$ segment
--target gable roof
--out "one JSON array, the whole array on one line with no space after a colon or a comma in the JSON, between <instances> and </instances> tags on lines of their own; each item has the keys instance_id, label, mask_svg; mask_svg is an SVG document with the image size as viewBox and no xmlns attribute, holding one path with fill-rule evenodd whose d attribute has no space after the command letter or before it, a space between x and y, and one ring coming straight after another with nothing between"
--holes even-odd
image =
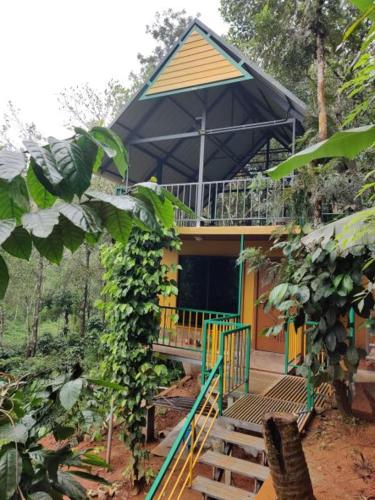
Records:
<instances>
[{"instance_id":1,"label":"gable roof","mask_svg":"<svg viewBox=\"0 0 375 500\"><path fill-rule=\"evenodd\" d=\"M129 150L130 160L129 178L131 182L145 181L162 170L162 178L157 179L163 183L194 182L198 176L200 118L204 107L207 113L206 129L212 129L254 123L254 129L215 135L207 135L205 157L204 180L221 180L233 177L271 138L275 138L283 147L291 148L293 133L291 119L295 121L295 135L303 133L303 122L306 106L299 98L249 60L237 49L228 44L196 18L188 27L148 80L110 126L121 138ZM110 160L104 164L101 174L119 182L119 177ZM197 54L204 54L210 70L203 78L198 68L208 68L198 62ZM257 128L256 124L273 121L278 127ZM147 139L168 136L163 141ZM215 68L215 63L222 67L219 72Z\"/></svg>"},{"instance_id":2,"label":"gable roof","mask_svg":"<svg viewBox=\"0 0 375 500\"><path fill-rule=\"evenodd\" d=\"M228 83L244 80L252 78L250 74L243 69L233 58L219 47L213 39L208 36L195 23L185 37L167 59L154 80L147 83L147 87L144 93L142 94L141 99L163 95L167 92L172 93L194 89L203 88L208 85Z\"/></svg>"}]
</instances>

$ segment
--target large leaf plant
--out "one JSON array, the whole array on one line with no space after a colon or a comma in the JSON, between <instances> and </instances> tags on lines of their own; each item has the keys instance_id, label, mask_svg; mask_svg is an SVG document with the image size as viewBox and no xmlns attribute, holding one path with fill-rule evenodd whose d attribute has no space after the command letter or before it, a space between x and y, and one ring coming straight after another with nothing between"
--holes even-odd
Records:
<instances>
[{"instance_id":1,"label":"large leaf plant","mask_svg":"<svg viewBox=\"0 0 375 500\"><path fill-rule=\"evenodd\" d=\"M95 126L90 132L77 127L73 136L65 141L50 137L47 144L42 146L32 141L25 141L25 151L0 151L0 300L5 295L9 282L7 254L28 260L33 248L52 263L59 264L66 249L74 253L82 244L95 245L106 231L113 240L125 245L134 226L149 234L171 229L174 223L174 208L187 209L179 200L154 182L146 182L132 187L126 195L117 196L90 190L92 175L99 171L104 157L109 157L123 178L128 167L127 152L118 136L109 129ZM0 383L0 500L17 499L60 499L67 497L74 499L86 498L85 489L74 479L73 475L98 480L80 467L103 464L99 457L75 452L67 445L54 450L46 449L39 443L42 436L52 432L56 439L67 439L75 429L61 427L56 418L56 405L66 413L73 411L83 390L89 383L77 375L70 380L50 381L47 386L33 394L28 383L3 379Z\"/></svg>"}]
</instances>

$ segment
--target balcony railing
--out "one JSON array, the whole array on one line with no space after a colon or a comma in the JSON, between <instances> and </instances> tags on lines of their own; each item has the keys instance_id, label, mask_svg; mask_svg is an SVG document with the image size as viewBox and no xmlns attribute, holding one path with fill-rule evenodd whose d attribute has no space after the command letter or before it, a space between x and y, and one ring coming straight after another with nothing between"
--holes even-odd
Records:
<instances>
[{"instance_id":1,"label":"balcony railing","mask_svg":"<svg viewBox=\"0 0 375 500\"><path fill-rule=\"evenodd\" d=\"M166 306L161 306L160 326L159 337L156 343L162 345L196 351L201 351L203 338L204 326L205 321L214 319L228 322L229 324L238 320L238 314L186 308L181 308Z\"/></svg>"},{"instance_id":2,"label":"balcony railing","mask_svg":"<svg viewBox=\"0 0 375 500\"><path fill-rule=\"evenodd\" d=\"M286 202L287 191L291 183L291 178L285 178L278 182L264 176L259 176L252 178L238 178L220 181L203 182L201 190L198 182L189 183L167 184L162 186L180 199L187 206L197 214L193 218L180 210L176 215L176 220L179 226L206 225L269 225L286 224L289 220L290 216ZM197 213L201 206L201 214Z\"/></svg>"}]
</instances>

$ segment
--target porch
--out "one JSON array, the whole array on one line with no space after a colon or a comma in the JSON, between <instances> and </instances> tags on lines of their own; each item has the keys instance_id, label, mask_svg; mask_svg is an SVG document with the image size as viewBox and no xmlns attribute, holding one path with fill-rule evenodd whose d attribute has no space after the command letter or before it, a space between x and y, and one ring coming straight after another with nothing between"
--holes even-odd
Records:
<instances>
[{"instance_id":1,"label":"porch","mask_svg":"<svg viewBox=\"0 0 375 500\"><path fill-rule=\"evenodd\" d=\"M153 346L153 351L165 355L171 359L200 367L205 358L212 365L219 348L219 337L222 332L229 330L240 323L240 315L236 313L229 313L168 306L161 306L159 337ZM278 374L287 374L295 369L306 353L306 341L303 329L296 332L291 321L286 330L280 334L280 340L285 346L284 353L258 350L250 348L250 368L258 373L263 372ZM233 357L244 351L245 347L244 340L237 336L237 344L232 346L232 351L227 354ZM250 337L250 345L254 344ZM251 332L252 337L257 332Z\"/></svg>"}]
</instances>

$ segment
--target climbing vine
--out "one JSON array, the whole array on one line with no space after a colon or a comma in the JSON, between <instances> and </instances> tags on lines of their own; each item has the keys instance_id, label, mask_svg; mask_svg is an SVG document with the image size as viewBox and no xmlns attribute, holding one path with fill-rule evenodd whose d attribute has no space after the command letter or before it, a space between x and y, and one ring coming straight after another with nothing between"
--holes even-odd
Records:
<instances>
[{"instance_id":1,"label":"climbing vine","mask_svg":"<svg viewBox=\"0 0 375 500\"><path fill-rule=\"evenodd\" d=\"M298 372L317 385L324 381L330 381L335 389L337 402L340 410L347 414L351 412L348 390L350 381L358 366L360 359L364 352L356 347L349 334L349 316L351 307L359 317L369 318L374 310L374 289L375 267L372 259L375 253L375 247L371 245L357 245L348 249L341 249L333 237L323 238L305 245L302 235L293 234L287 240L282 239L274 244L273 249L282 248L283 256L280 263L275 264L277 271L276 285L265 298L266 310L274 308L280 312L279 323L267 330L266 335L279 335L287 321L292 317L296 328L307 325L308 352ZM258 253L244 253L241 259L250 261L253 270L266 262L271 268L271 261L265 256L265 261L261 259Z\"/></svg>"},{"instance_id":2,"label":"climbing vine","mask_svg":"<svg viewBox=\"0 0 375 500\"><path fill-rule=\"evenodd\" d=\"M168 277L169 267L161 263L164 249L179 249L179 240L174 230L163 230L163 232L149 232L133 229L129 241L126 245L119 243L102 249L102 262L105 268L104 278L106 282L102 292L106 298L99 305L105 312L107 324L106 330L101 339L103 358L101 368L103 377L123 387L114 396L115 410L119 418L124 420L123 439L132 454L132 462L129 467L129 475L137 488L141 487L147 478L145 463L147 452L143 447L143 440L142 428L145 424L145 408L167 371L165 366L157 363L152 352L152 344L157 339L160 320L159 296L177 295L177 284Z\"/></svg>"}]
</instances>

